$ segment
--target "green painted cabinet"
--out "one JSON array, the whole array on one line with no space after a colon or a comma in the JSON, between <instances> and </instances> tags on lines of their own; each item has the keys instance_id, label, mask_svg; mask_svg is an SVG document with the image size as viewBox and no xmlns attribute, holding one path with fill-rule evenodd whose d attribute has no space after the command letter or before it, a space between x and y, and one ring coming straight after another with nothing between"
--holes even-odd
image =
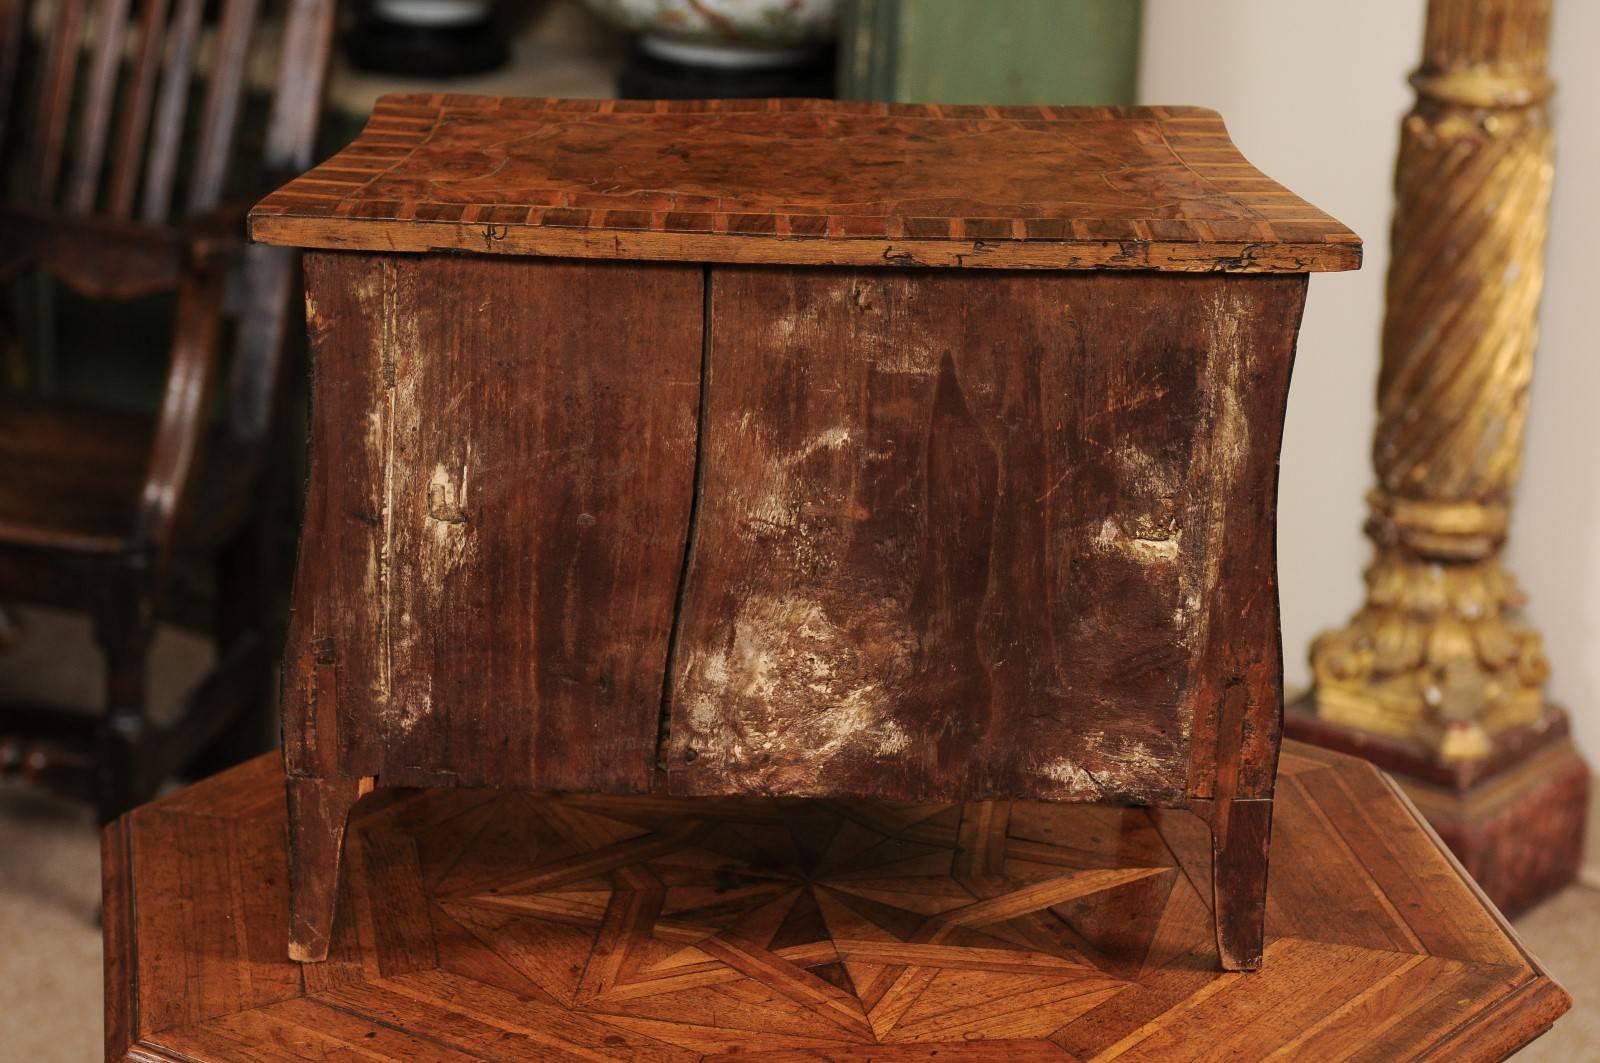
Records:
<instances>
[{"instance_id":1,"label":"green painted cabinet","mask_svg":"<svg viewBox=\"0 0 1600 1063\"><path fill-rule=\"evenodd\" d=\"M842 12L839 93L844 98L918 102L1018 104L1132 104L1135 100L1142 5L1138 0L849 0Z\"/></svg>"}]
</instances>

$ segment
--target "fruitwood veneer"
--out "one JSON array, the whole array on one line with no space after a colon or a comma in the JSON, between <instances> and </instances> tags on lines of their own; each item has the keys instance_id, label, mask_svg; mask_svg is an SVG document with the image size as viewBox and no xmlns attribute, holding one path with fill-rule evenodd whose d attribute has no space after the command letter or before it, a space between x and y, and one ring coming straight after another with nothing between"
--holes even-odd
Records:
<instances>
[{"instance_id":1,"label":"fruitwood veneer","mask_svg":"<svg viewBox=\"0 0 1600 1063\"><path fill-rule=\"evenodd\" d=\"M1219 973L1213 936L1206 827L1184 812L1025 802L959 803L529 794L516 791L379 791L353 815L341 918L326 964L287 962L283 774L269 757L144 807L105 832L107 1059L144 1061L511 1060L1007 1061L1261 1059L1484 1062L1502 1059L1538 1035L1570 1005L1387 778L1355 759L1287 743L1281 762L1265 968L1257 974Z\"/></svg>"},{"instance_id":2,"label":"fruitwood veneer","mask_svg":"<svg viewBox=\"0 0 1600 1063\"><path fill-rule=\"evenodd\" d=\"M291 827L292 954L320 960L330 939L342 823L354 799L371 786L498 786L583 792L957 800L1027 798L1190 807L1214 833L1222 963L1258 967L1282 692L1273 543L1277 455L1307 273L1357 264L1356 236L1249 167L1210 112L1187 109L933 108L800 102L645 103L389 97L353 146L267 199L251 214L256 238L304 246L316 373L309 496L284 684Z\"/></svg>"},{"instance_id":3,"label":"fruitwood veneer","mask_svg":"<svg viewBox=\"0 0 1600 1063\"><path fill-rule=\"evenodd\" d=\"M1260 173L1237 152L1216 112L1196 107L996 107L797 100L555 100L414 95L384 97L359 141L258 205L251 218L257 239L309 248L470 252L706 262L1003 268L1314 272L1358 268L1361 242L1352 231Z\"/></svg>"}]
</instances>

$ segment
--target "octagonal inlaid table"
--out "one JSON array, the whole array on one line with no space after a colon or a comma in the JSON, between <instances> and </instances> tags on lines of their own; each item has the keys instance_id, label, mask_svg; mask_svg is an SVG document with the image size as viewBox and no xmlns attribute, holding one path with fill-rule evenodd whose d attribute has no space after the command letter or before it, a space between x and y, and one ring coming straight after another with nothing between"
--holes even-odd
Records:
<instances>
[{"instance_id":1,"label":"octagonal inlaid table","mask_svg":"<svg viewBox=\"0 0 1600 1063\"><path fill-rule=\"evenodd\" d=\"M147 1061L410 1060L996 1060L1500 1060L1540 1034L1570 1003L1383 774L1353 759L1288 742L1282 755L1264 970L1254 974L1219 972L1209 910L1209 834L1189 812L1020 802L928 803L541 795L510 791L381 791L355 809L340 921L327 964L293 964L282 951L288 913L281 762L270 756L144 807L106 829L107 1058Z\"/></svg>"}]
</instances>

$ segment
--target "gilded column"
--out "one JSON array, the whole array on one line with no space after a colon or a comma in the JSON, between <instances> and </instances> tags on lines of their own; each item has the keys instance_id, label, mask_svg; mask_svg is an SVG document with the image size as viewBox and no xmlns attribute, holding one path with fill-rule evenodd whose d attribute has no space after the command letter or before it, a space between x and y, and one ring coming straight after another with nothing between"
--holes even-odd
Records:
<instances>
[{"instance_id":1,"label":"gilded column","mask_svg":"<svg viewBox=\"0 0 1600 1063\"><path fill-rule=\"evenodd\" d=\"M1368 533L1374 544L1365 603L1346 627L1320 635L1311 648L1316 715L1328 723L1422 744L1441 762L1488 757L1498 734L1542 719L1547 665L1538 634L1518 617L1522 596L1501 558L1521 455L1537 328L1552 172L1552 139L1547 107L1552 85L1546 71L1551 0L1430 0L1423 63L1411 80L1418 98L1402 126L1373 457L1377 483L1370 495Z\"/></svg>"}]
</instances>

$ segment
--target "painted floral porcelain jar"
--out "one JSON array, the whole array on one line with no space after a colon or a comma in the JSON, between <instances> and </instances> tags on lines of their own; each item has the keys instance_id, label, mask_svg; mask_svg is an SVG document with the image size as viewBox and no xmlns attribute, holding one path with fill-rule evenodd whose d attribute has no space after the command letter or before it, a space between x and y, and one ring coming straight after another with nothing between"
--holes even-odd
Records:
<instances>
[{"instance_id":1,"label":"painted floral porcelain jar","mask_svg":"<svg viewBox=\"0 0 1600 1063\"><path fill-rule=\"evenodd\" d=\"M757 69L797 65L812 59L835 35L839 0L586 0L590 7L615 25L639 35L639 45L646 53L667 61L692 66L731 69Z\"/></svg>"}]
</instances>

